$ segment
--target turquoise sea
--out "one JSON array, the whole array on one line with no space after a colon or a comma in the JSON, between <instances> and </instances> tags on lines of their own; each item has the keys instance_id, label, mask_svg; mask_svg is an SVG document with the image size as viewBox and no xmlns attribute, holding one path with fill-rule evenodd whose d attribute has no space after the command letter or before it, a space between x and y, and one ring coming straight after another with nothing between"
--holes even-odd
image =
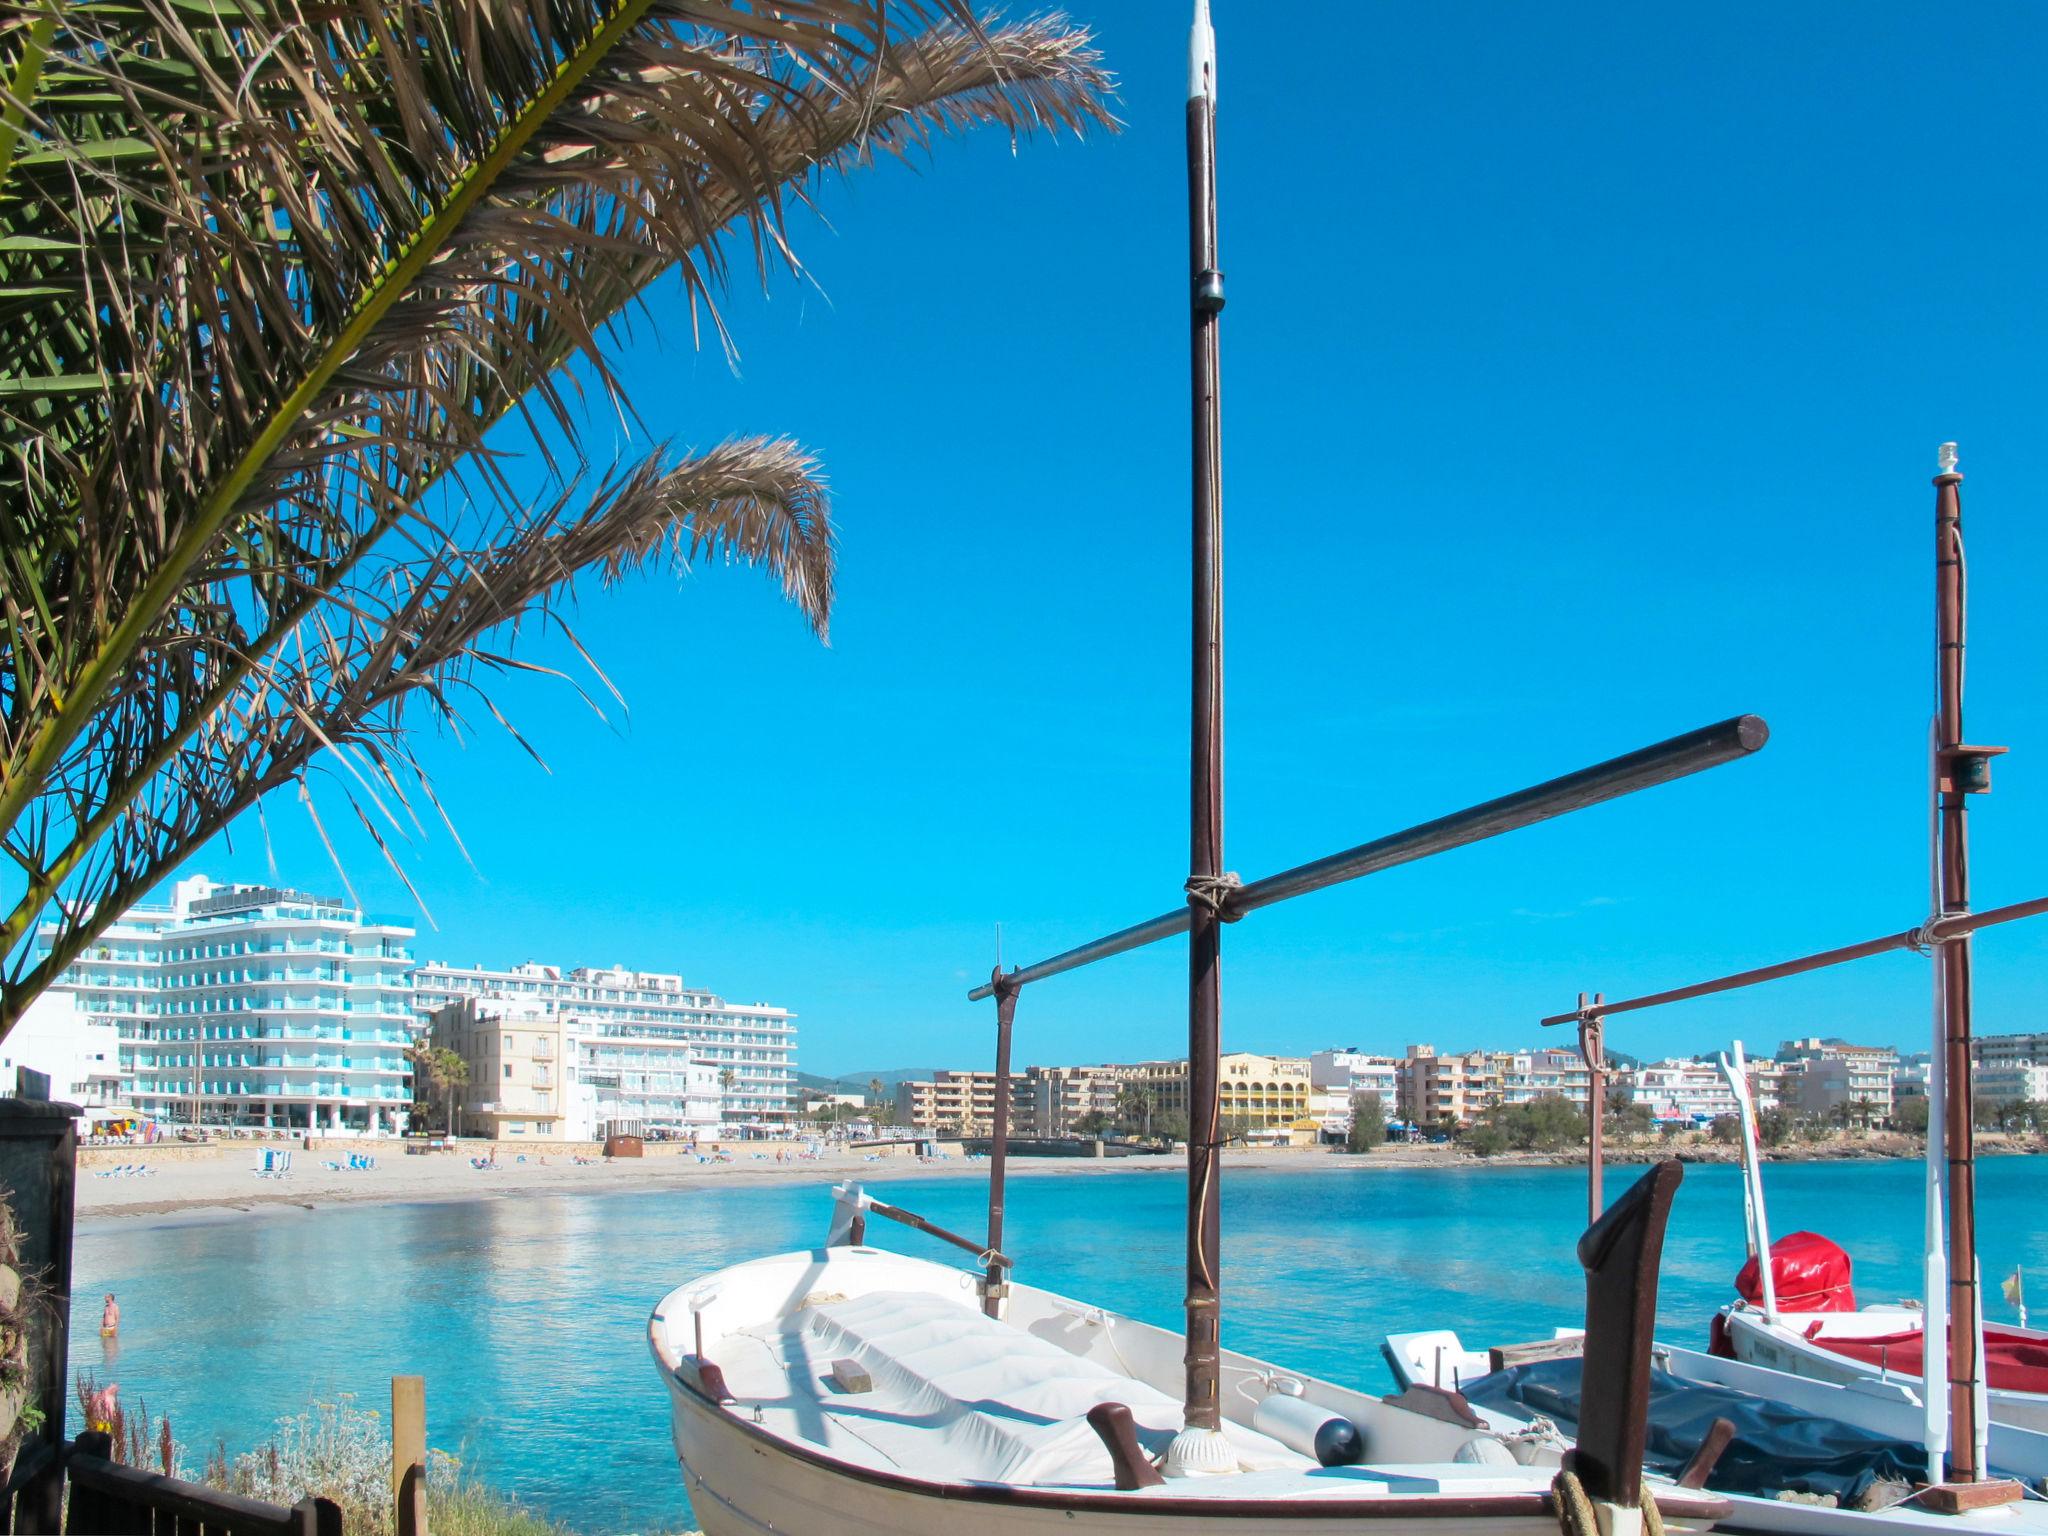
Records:
<instances>
[{"instance_id":1,"label":"turquoise sea","mask_svg":"<svg viewBox=\"0 0 2048 1536\"><path fill-rule=\"evenodd\" d=\"M430 1444L459 1452L489 1480L591 1534L679 1530L692 1524L668 1439L666 1402L643 1343L650 1305L675 1284L735 1260L822 1242L830 1203L820 1184L342 1208L205 1224L101 1223L77 1237L73 1364L120 1382L124 1402L167 1413L195 1457L222 1439L234 1450L260 1443L275 1420L339 1393L387 1411L393 1373L426 1376ZM1571 1247L1584 1222L1584 1173L1572 1169L1359 1169L1320 1174L1235 1172L1225 1177L1225 1342L1339 1381L1386 1389L1378 1345L1383 1333L1452 1323L1476 1344L1532 1338L1578 1318L1584 1292ZM1179 1324L1184 1178L1174 1173L1013 1177L1006 1242L1024 1279L1171 1327ZM1916 1295L1922 1253L1919 1163L1780 1164L1767 1170L1773 1233L1818 1229L1851 1250L1863 1300ZM1700 1344L1743 1256L1739 1179L1733 1167L1688 1168L1664 1258L1661 1337ZM1988 1158L1979 1169L1983 1272L1992 1286L2017 1263L2039 1272L2048 1307L2048 1159ZM890 1182L885 1197L962 1232L982 1222L986 1186L969 1178ZM110 1289L122 1298L123 1338L107 1359L96 1336L98 1297ZM954 1253L918 1234L877 1222L889 1243L939 1258ZM1636 1171L1610 1170L1610 1196Z\"/></svg>"}]
</instances>

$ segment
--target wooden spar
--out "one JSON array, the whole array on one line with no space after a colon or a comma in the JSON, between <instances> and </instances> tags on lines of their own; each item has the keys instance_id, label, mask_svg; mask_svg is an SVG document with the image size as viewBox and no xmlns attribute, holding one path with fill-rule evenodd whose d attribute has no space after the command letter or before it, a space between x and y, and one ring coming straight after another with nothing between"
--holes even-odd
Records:
<instances>
[{"instance_id":1,"label":"wooden spar","mask_svg":"<svg viewBox=\"0 0 2048 1536\"><path fill-rule=\"evenodd\" d=\"M1920 927L1703 982L1628 999L1596 1004L1599 1017L1672 1004L1813 971L1894 950L1938 945L1946 948L1954 938L2008 922L2048 914L2048 898L2038 898L1976 913L1961 913L1937 918ZM1577 1023L1594 1013L1594 1008L1582 1004L1581 1008L1543 1018L1538 1023L1546 1027Z\"/></svg>"},{"instance_id":2,"label":"wooden spar","mask_svg":"<svg viewBox=\"0 0 2048 1536\"><path fill-rule=\"evenodd\" d=\"M1965 932L1938 946L1936 961L1942 976L1946 1105L1944 1119L1948 1171L1949 1335L1950 1478L1973 1483L1980 1475L1979 1375L1982 1316L1975 1230L1973 1068L1971 1057L1972 962L1970 937ZM1966 913L1970 907L1966 796L1975 785L1963 749L1963 694L1966 633L1964 556L1959 493L1962 476L1947 466L1936 478L1936 607L1938 662L1937 783L1939 794L1939 866L1941 914Z\"/></svg>"},{"instance_id":3,"label":"wooden spar","mask_svg":"<svg viewBox=\"0 0 2048 1536\"><path fill-rule=\"evenodd\" d=\"M1197 0L1190 38L1190 81L1186 113L1190 256L1192 437L1192 580L1188 1005L1189 1105L1184 1427L1168 1470L1219 1471L1235 1466L1235 1455L1222 1443L1220 1383L1220 932L1222 923L1223 827L1222 617L1219 321L1223 303L1222 278L1218 270L1214 98L1215 53L1206 0Z\"/></svg>"},{"instance_id":4,"label":"wooden spar","mask_svg":"<svg viewBox=\"0 0 2048 1536\"><path fill-rule=\"evenodd\" d=\"M997 995L997 1035L994 1102L992 1111L987 1246L989 1259L983 1282L983 1310L991 1319L999 1316L1007 1288L1003 1271L992 1256L1001 1253L1004 1236L1005 1198L1012 1031L1018 988L1007 983L998 964L992 981Z\"/></svg>"},{"instance_id":5,"label":"wooden spar","mask_svg":"<svg viewBox=\"0 0 2048 1536\"><path fill-rule=\"evenodd\" d=\"M1762 749L1769 739L1768 725L1756 715L1743 715L1712 724L1561 776L1236 887L1225 888L1224 911L1228 921L1250 911L1459 848L1745 758ZM1192 909L1185 905L1005 974L1021 987L1189 931ZM992 981L971 989L968 998L976 1002L995 995Z\"/></svg>"}]
</instances>

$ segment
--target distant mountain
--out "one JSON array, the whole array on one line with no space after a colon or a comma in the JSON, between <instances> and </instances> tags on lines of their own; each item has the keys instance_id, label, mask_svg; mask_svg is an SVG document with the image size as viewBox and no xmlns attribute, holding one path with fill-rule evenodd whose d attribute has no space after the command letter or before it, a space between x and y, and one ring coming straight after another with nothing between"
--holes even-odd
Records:
<instances>
[{"instance_id":1,"label":"distant mountain","mask_svg":"<svg viewBox=\"0 0 2048 1536\"><path fill-rule=\"evenodd\" d=\"M870 1081L880 1079L885 1095L891 1093L898 1083L908 1080L923 1080L932 1078L938 1069L925 1067L908 1067L874 1071L864 1071L829 1077L799 1071L795 1075L799 1087L823 1093L845 1093L868 1094Z\"/></svg>"}]
</instances>

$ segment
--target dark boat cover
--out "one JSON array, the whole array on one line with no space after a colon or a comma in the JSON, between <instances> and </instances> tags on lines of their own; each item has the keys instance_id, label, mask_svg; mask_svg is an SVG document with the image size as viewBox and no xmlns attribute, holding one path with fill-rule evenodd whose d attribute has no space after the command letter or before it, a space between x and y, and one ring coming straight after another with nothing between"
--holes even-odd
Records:
<instances>
[{"instance_id":1,"label":"dark boat cover","mask_svg":"<svg viewBox=\"0 0 2048 1536\"><path fill-rule=\"evenodd\" d=\"M1771 1245L1772 1278L1779 1310L1794 1313L1853 1312L1857 1309L1851 1282L1852 1266L1848 1254L1831 1240L1813 1232L1799 1231L1780 1238ZM1763 1303L1758 1258L1752 1254L1738 1274L1735 1287L1742 1298L1755 1306Z\"/></svg>"},{"instance_id":2,"label":"dark boat cover","mask_svg":"<svg viewBox=\"0 0 2048 1536\"><path fill-rule=\"evenodd\" d=\"M1706 1482L1711 1491L1771 1497L1785 1491L1832 1496L1848 1507L1875 1481L1916 1482L1924 1473L1926 1458L1922 1447L1724 1387L1690 1382L1652 1368L1646 1464L1651 1470L1675 1476L1703 1441L1716 1417L1733 1422L1737 1432ZM1581 1361L1566 1359L1517 1365L1464 1384L1461 1392L1471 1404L1518 1417L1546 1416L1568 1437L1576 1437Z\"/></svg>"}]
</instances>

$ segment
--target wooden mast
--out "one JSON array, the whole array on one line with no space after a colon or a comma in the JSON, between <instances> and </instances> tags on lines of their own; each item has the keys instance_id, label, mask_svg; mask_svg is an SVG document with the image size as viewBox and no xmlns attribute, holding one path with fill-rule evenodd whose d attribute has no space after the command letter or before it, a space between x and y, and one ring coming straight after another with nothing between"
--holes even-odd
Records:
<instances>
[{"instance_id":1,"label":"wooden mast","mask_svg":"<svg viewBox=\"0 0 2048 1536\"><path fill-rule=\"evenodd\" d=\"M1949 1435L1950 1477L1963 1483L1981 1477L1980 1352L1982 1313L1975 1230L1972 1029L1972 939L1966 932L1949 938L1936 948L1942 983L1942 1055L1945 1081L1944 1134L1947 1159ZM1942 472L1936 476L1936 602L1938 669L1936 752L1939 836L1938 863L1941 915L1967 913L1970 901L1966 795L1988 786L1988 753L1963 745L1964 650L1966 639L1966 595L1959 489L1964 476L1954 471L1954 445L1943 445Z\"/></svg>"},{"instance_id":2,"label":"wooden mast","mask_svg":"<svg viewBox=\"0 0 2048 1536\"><path fill-rule=\"evenodd\" d=\"M1196 0L1189 45L1189 94L1186 110L1190 255L1192 442L1192 576L1189 918L1189 1106L1184 1428L1168 1452L1169 1476L1234 1471L1236 1462L1221 1432L1219 1315L1220 1175L1219 1073L1220 1039L1220 932L1227 896L1223 880L1222 623L1219 318L1223 305L1222 278L1218 270L1214 156L1215 49L1206 0Z\"/></svg>"}]
</instances>

